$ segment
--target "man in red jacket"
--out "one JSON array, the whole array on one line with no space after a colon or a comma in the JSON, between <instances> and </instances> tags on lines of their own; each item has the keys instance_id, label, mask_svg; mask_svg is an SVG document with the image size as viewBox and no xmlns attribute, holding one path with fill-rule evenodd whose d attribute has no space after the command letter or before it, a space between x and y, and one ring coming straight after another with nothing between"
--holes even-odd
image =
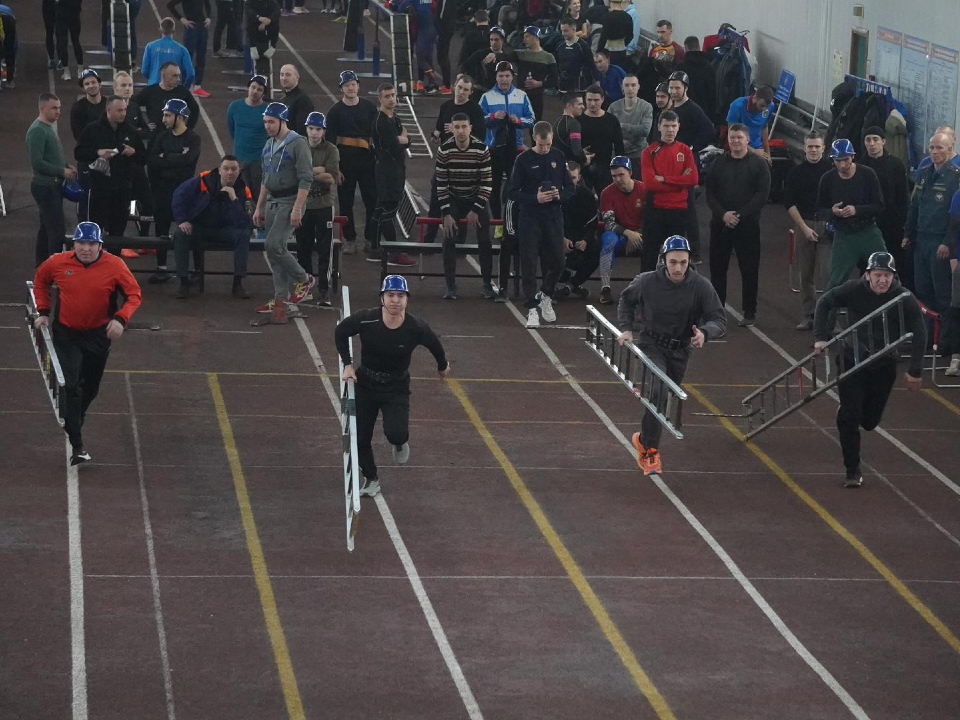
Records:
<instances>
[{"instance_id":1,"label":"man in red jacket","mask_svg":"<svg viewBox=\"0 0 960 720\"><path fill-rule=\"evenodd\" d=\"M687 236L688 194L698 183L699 178L697 166L692 150L686 145L676 140L680 127L678 115L673 110L663 110L659 118L660 140L652 142L641 154L641 174L647 195L644 210L643 234L645 239L641 260L641 271L651 271L656 269L659 249L666 238L674 235Z\"/></svg>"},{"instance_id":2,"label":"man in red jacket","mask_svg":"<svg viewBox=\"0 0 960 720\"><path fill-rule=\"evenodd\" d=\"M77 465L92 459L83 444L81 430L87 410L97 395L112 342L120 338L131 316L141 303L141 290L126 264L117 256L103 252L100 226L91 222L80 222L74 234L74 251L53 254L36 269L34 288L39 316L35 320L34 327L51 326L51 309L50 288L55 282L59 291L59 303L52 327L54 346L59 358L65 381L61 410L65 429L72 446L71 465ZM121 307L117 307L120 294L125 299Z\"/></svg>"},{"instance_id":3,"label":"man in red jacket","mask_svg":"<svg viewBox=\"0 0 960 720\"><path fill-rule=\"evenodd\" d=\"M601 247L599 265L601 280L600 304L612 304L613 300L610 286L612 270L617 249L625 245L628 253L633 253L642 246L643 238L641 233L644 199L644 185L632 177L632 162L625 156L619 155L610 160L609 167L612 183L601 191L599 202L599 216L604 225L604 231L601 237Z\"/></svg>"}]
</instances>

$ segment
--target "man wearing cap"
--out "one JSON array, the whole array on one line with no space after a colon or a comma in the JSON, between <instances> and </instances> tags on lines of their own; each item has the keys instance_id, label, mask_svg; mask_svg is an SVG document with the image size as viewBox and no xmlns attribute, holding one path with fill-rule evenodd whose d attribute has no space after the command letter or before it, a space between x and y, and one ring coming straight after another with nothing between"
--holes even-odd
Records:
<instances>
[{"instance_id":1,"label":"man wearing cap","mask_svg":"<svg viewBox=\"0 0 960 720\"><path fill-rule=\"evenodd\" d=\"M233 153L240 161L242 175L245 183L255 199L259 197L262 174L262 150L268 138L263 123L263 112L266 106L263 99L268 87L268 79L261 75L254 75L248 82L246 98L235 100L227 107L227 129L233 141Z\"/></svg>"},{"instance_id":2,"label":"man wearing cap","mask_svg":"<svg viewBox=\"0 0 960 720\"><path fill-rule=\"evenodd\" d=\"M726 302L727 274L731 254L735 251L741 276L743 316L739 324L746 327L754 325L756 318L761 250L760 233L760 216L769 196L771 177L769 166L760 156L748 151L749 130L743 124L735 123L728 128L729 151L715 160L706 180L706 199L712 215L710 223L710 279L722 303Z\"/></svg>"},{"instance_id":3,"label":"man wearing cap","mask_svg":"<svg viewBox=\"0 0 960 720\"><path fill-rule=\"evenodd\" d=\"M819 183L817 197L817 219L834 226L834 239L831 251L829 276L825 290L841 285L858 264L865 265L870 255L875 252L885 251L884 241L876 223L877 216L883 211L884 202L878 178L872 169L857 164L854 160L855 152L849 140L839 139L832 142L830 155L834 168L824 174Z\"/></svg>"},{"instance_id":4,"label":"man wearing cap","mask_svg":"<svg viewBox=\"0 0 960 720\"><path fill-rule=\"evenodd\" d=\"M376 231L373 215L377 200L374 157L370 143L370 137L377 109L371 101L359 96L360 88L358 77L353 71L340 72L339 81L342 97L331 109L326 116L326 141L336 144L340 155L340 172L338 192L338 209L348 219L343 229L344 244L343 253L348 254L355 253L357 234L354 217L354 200L358 185L365 210L365 251L372 249Z\"/></svg>"},{"instance_id":5,"label":"man wearing cap","mask_svg":"<svg viewBox=\"0 0 960 720\"><path fill-rule=\"evenodd\" d=\"M516 51L504 47L505 35L502 28L495 26L489 29L489 48L482 49L473 53L461 63L461 72L465 72L475 80L474 98L479 102L481 96L497 84L497 68L503 62L516 64L517 58Z\"/></svg>"},{"instance_id":6,"label":"man wearing cap","mask_svg":"<svg viewBox=\"0 0 960 720\"><path fill-rule=\"evenodd\" d=\"M39 214L40 224L36 237L35 260L38 266L49 256L62 250L65 231L62 190L62 182L75 180L77 176L76 167L65 164L62 144L54 127L61 114L61 104L59 98L51 93L42 93L38 99L38 116L31 124L26 134L25 142L33 175L30 185L30 192L36 203Z\"/></svg>"},{"instance_id":7,"label":"man wearing cap","mask_svg":"<svg viewBox=\"0 0 960 720\"><path fill-rule=\"evenodd\" d=\"M317 300L320 305L330 306L328 267L332 240L333 194L340 167L340 158L338 148L325 140L326 119L323 113L314 111L307 116L306 123L307 141L311 151L313 179L306 201L306 208L301 226L295 232L297 244L297 258L300 265L307 273L313 274L312 258L315 245L317 250Z\"/></svg>"},{"instance_id":8,"label":"man wearing cap","mask_svg":"<svg viewBox=\"0 0 960 720\"><path fill-rule=\"evenodd\" d=\"M85 94L77 99L71 109L70 118L70 127L75 141L79 141L80 136L85 127L99 119L104 113L104 99L101 93L101 83L98 73L92 69L88 69L81 72L77 82Z\"/></svg>"},{"instance_id":9,"label":"man wearing cap","mask_svg":"<svg viewBox=\"0 0 960 720\"><path fill-rule=\"evenodd\" d=\"M908 297L902 302L903 316L895 311L887 314L885 324L880 317L845 339L837 361L840 369L852 367L855 362L854 343L859 346L858 356L861 362L884 345L883 337L897 338L904 332L913 332L910 362L904 377L907 390L919 391L926 343L926 327L918 303L898 281L893 256L884 250L869 255L864 276L844 283L825 292L817 303L815 318L815 351L820 353L830 339L834 312L840 308L847 308L849 326L854 324L898 296L906 293ZM836 422L845 470L844 487L855 488L862 484L860 445L860 429L871 431L880 423L884 409L897 376L896 359L891 353L843 379L838 386L840 404L836 417ZM899 327L902 316L907 327ZM860 167L857 174L867 168Z\"/></svg>"},{"instance_id":10,"label":"man wearing cap","mask_svg":"<svg viewBox=\"0 0 960 720\"><path fill-rule=\"evenodd\" d=\"M472 127L469 116L464 113L456 113L451 120L452 137L441 145L437 153L436 166L436 182L444 239L443 263L446 283L445 299L457 299L456 272L457 257L454 244L466 241L468 230L475 229L483 285L482 296L487 299L496 299L492 283L492 249L489 230L489 202L492 180L490 154L486 144L472 136Z\"/></svg>"},{"instance_id":11,"label":"man wearing cap","mask_svg":"<svg viewBox=\"0 0 960 720\"><path fill-rule=\"evenodd\" d=\"M532 127L535 121L532 105L526 93L513 85L514 69L509 62L503 61L496 65L496 85L482 96L480 104L483 111L486 125L485 144L490 148L492 169L491 211L494 218L502 219L502 189L505 175L508 180L518 153L523 147L523 130Z\"/></svg>"},{"instance_id":12,"label":"man wearing cap","mask_svg":"<svg viewBox=\"0 0 960 720\"><path fill-rule=\"evenodd\" d=\"M945 313L950 306L951 296L951 276L950 259L956 257L956 235L949 232L949 209L953 197L960 187L960 169L950 161L954 151L954 142L947 133L937 133L929 140L929 152L932 162L919 173L909 209L902 245L913 253L914 287L917 298L937 313Z\"/></svg>"},{"instance_id":13,"label":"man wearing cap","mask_svg":"<svg viewBox=\"0 0 960 720\"><path fill-rule=\"evenodd\" d=\"M287 126L288 110L281 102L270 102L264 110L263 120L268 139L262 153L263 179L253 219L257 227L264 226L266 231L265 248L273 276L274 299L256 309L260 312L272 314L271 322L278 324L287 323L286 310L287 298L293 304L302 303L316 283L316 278L304 270L288 250L287 245L295 228L301 227L308 192L313 182L312 157L307 141Z\"/></svg>"},{"instance_id":14,"label":"man wearing cap","mask_svg":"<svg viewBox=\"0 0 960 720\"><path fill-rule=\"evenodd\" d=\"M544 89L549 88L556 88L558 83L558 70L555 56L541 48L540 37L541 33L540 28L531 24L524 29L523 38L526 50L518 51L518 85L528 94L534 115L537 120L543 119L543 107Z\"/></svg>"},{"instance_id":15,"label":"man wearing cap","mask_svg":"<svg viewBox=\"0 0 960 720\"><path fill-rule=\"evenodd\" d=\"M200 116L199 107L195 98L188 89L181 84L182 73L180 67L174 62L168 61L163 63L160 70L160 79L158 83L144 88L130 101L144 109L149 126L156 133L162 129L162 117L163 109L167 102L172 99L184 100L190 111L190 116L187 121L187 127L193 129L196 125Z\"/></svg>"},{"instance_id":16,"label":"man wearing cap","mask_svg":"<svg viewBox=\"0 0 960 720\"><path fill-rule=\"evenodd\" d=\"M174 191L181 184L194 176L201 151L201 140L198 134L186 126L190 110L184 100L174 99L167 102L163 110L162 121L164 129L157 134L150 148L147 167L153 202L155 237L168 236L173 218L172 204ZM148 279L152 283L163 283L170 279L167 270L167 248L157 248L157 272Z\"/></svg>"},{"instance_id":17,"label":"man wearing cap","mask_svg":"<svg viewBox=\"0 0 960 720\"><path fill-rule=\"evenodd\" d=\"M251 225L250 213L253 203L251 192L240 176L240 162L234 155L225 155L216 169L205 171L179 185L174 192L172 203L173 220L176 224L173 237L179 288L176 295L177 299L186 299L190 296L189 261L191 250L202 253L204 247L214 245L232 250L234 255L233 298L250 299L241 282L246 277Z\"/></svg>"},{"instance_id":18,"label":"man wearing cap","mask_svg":"<svg viewBox=\"0 0 960 720\"><path fill-rule=\"evenodd\" d=\"M133 164L145 165L147 158L147 153L135 129L125 123L126 103L122 98L113 96L104 100L105 112L101 118L84 129L74 150L75 157L82 170L87 176L86 186L89 190L87 217L106 230L109 235L123 235L128 221L132 191Z\"/></svg>"},{"instance_id":19,"label":"man wearing cap","mask_svg":"<svg viewBox=\"0 0 960 720\"><path fill-rule=\"evenodd\" d=\"M286 94L281 101L287 107L290 115L289 128L300 134L305 133L306 119L314 110L314 105L311 99L302 89L299 84L300 78L299 72L295 65L286 64L281 67L279 75L279 84Z\"/></svg>"},{"instance_id":20,"label":"man wearing cap","mask_svg":"<svg viewBox=\"0 0 960 720\"><path fill-rule=\"evenodd\" d=\"M689 194L699 181L697 164L689 147L676 139L680 124L677 115L671 110L664 110L659 116L659 139L653 141L641 154L641 175L646 193L644 212L643 236L646 240L641 253L641 270L646 271L655 270L658 259L659 250L664 240L673 235L685 235L688 220Z\"/></svg>"},{"instance_id":21,"label":"man wearing cap","mask_svg":"<svg viewBox=\"0 0 960 720\"><path fill-rule=\"evenodd\" d=\"M600 269L601 283L600 304L613 304L610 283L611 274L617 250L625 246L628 255L640 251L643 238L640 231L643 224L643 210L645 194L643 183L633 178L633 169L631 161L623 155L618 155L609 162L609 172L613 181L600 193L599 204L599 216L604 225L604 231L601 236Z\"/></svg>"},{"instance_id":22,"label":"man wearing cap","mask_svg":"<svg viewBox=\"0 0 960 720\"><path fill-rule=\"evenodd\" d=\"M876 221L883 237L887 251L892 255L898 268L902 271L906 269L902 244L903 233L910 201L907 172L902 162L885 150L885 130L878 126L871 126L864 131L863 140L865 151L858 159L858 164L873 169L880 183L884 207ZM909 289L913 285L911 277L904 285Z\"/></svg>"},{"instance_id":23,"label":"man wearing cap","mask_svg":"<svg viewBox=\"0 0 960 720\"><path fill-rule=\"evenodd\" d=\"M72 447L70 465L77 465L92 459L84 445L82 432L85 416L98 391L112 343L121 337L127 324L141 302L140 288L126 264L118 257L102 251L101 230L94 222L80 222L74 234L74 250L52 255L37 268L34 278L34 289L38 314L33 327L51 327L54 344L66 382L60 400L64 428ZM57 285L59 298L56 317L52 317L53 308L50 291L53 284ZM123 295L123 304L117 309L117 294Z\"/></svg>"},{"instance_id":24,"label":"man wearing cap","mask_svg":"<svg viewBox=\"0 0 960 720\"><path fill-rule=\"evenodd\" d=\"M710 282L690 266L691 252L688 241L680 235L665 239L656 270L640 273L620 295L617 317L620 344L632 342L678 385L682 384L689 359L695 349L702 348L708 340L716 340L725 334L726 316L721 302ZM637 451L637 463L646 475L663 472L659 450L662 426L654 414L647 409L641 423L641 432L633 434L632 442ZM649 400L658 408L663 402L656 386Z\"/></svg>"},{"instance_id":25,"label":"man wearing cap","mask_svg":"<svg viewBox=\"0 0 960 720\"><path fill-rule=\"evenodd\" d=\"M383 431L392 448L394 460L399 464L406 464L409 459L410 362L413 351L421 345L428 349L436 360L440 378L448 377L451 371L442 343L425 320L406 312L409 296L407 281L400 275L388 275L383 280L380 292L380 306L356 312L342 320L335 328L335 343L344 368L342 380L355 382L359 466L364 479L360 495L372 497L380 492L378 471L372 448L373 433L378 415L382 413ZM348 338L359 336L361 343L361 364L355 368Z\"/></svg>"},{"instance_id":26,"label":"man wearing cap","mask_svg":"<svg viewBox=\"0 0 960 720\"><path fill-rule=\"evenodd\" d=\"M561 205L573 197L574 189L563 153L552 147L553 131L549 123L542 121L533 126L534 147L517 156L510 185L510 198L519 205L519 240L522 288L528 313L526 328L540 327L538 307L546 322L556 322L556 315L552 305L552 296L564 264L563 217ZM542 282L538 293L537 289L537 271L538 259L541 265Z\"/></svg>"},{"instance_id":27,"label":"man wearing cap","mask_svg":"<svg viewBox=\"0 0 960 720\"><path fill-rule=\"evenodd\" d=\"M640 156L649 143L648 139L653 120L653 109L649 102L639 97L639 79L634 73L624 76L621 84L623 96L609 105L608 112L619 121L624 144L624 154L631 160L635 176L640 177Z\"/></svg>"},{"instance_id":28,"label":"man wearing cap","mask_svg":"<svg viewBox=\"0 0 960 720\"><path fill-rule=\"evenodd\" d=\"M773 90L768 86L761 86L753 94L735 99L731 103L726 118L727 124L740 123L749 128L749 151L761 155L768 163L772 164L772 159L769 147L769 131L770 109L773 99Z\"/></svg>"},{"instance_id":29,"label":"man wearing cap","mask_svg":"<svg viewBox=\"0 0 960 720\"><path fill-rule=\"evenodd\" d=\"M605 95L603 109L608 109L609 105L624 97L622 83L627 73L621 66L610 64L610 51L604 50L596 53L593 57L594 70L593 75L596 81L604 91Z\"/></svg>"}]
</instances>

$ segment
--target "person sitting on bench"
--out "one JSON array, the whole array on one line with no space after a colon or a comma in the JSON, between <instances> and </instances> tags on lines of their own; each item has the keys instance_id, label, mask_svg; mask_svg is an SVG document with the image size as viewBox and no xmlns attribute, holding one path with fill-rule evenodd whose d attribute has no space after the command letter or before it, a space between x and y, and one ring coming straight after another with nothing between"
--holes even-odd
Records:
<instances>
[{"instance_id":1,"label":"person sitting on bench","mask_svg":"<svg viewBox=\"0 0 960 720\"><path fill-rule=\"evenodd\" d=\"M188 298L190 291L188 272L190 250L201 243L200 248L212 245L224 246L234 251L234 275L232 295L240 300L251 297L242 285L242 278L246 276L251 230L252 195L240 176L240 162L234 155L224 155L216 170L205 171L181 184L174 192L172 206L174 221L177 226L173 238L177 272L181 283L176 296L179 300Z\"/></svg>"}]
</instances>

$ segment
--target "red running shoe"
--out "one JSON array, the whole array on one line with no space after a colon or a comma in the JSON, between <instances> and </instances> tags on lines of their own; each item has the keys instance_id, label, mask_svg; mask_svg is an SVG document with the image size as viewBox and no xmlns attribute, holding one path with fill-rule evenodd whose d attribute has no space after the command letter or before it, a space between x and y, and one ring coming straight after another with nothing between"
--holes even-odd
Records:
<instances>
[{"instance_id":1,"label":"red running shoe","mask_svg":"<svg viewBox=\"0 0 960 720\"><path fill-rule=\"evenodd\" d=\"M406 254L401 252L393 255L388 258L388 265L398 267L409 267L417 265L417 261Z\"/></svg>"},{"instance_id":2,"label":"red running shoe","mask_svg":"<svg viewBox=\"0 0 960 720\"><path fill-rule=\"evenodd\" d=\"M305 300L316 283L316 276L308 275L306 280L295 284L294 289L290 297L290 303L295 304L302 302Z\"/></svg>"}]
</instances>

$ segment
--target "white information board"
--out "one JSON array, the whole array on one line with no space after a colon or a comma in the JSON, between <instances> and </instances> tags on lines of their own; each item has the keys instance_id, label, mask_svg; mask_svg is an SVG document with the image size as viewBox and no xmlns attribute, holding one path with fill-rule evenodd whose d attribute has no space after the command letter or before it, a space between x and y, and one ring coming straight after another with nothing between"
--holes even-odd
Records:
<instances>
[{"instance_id":1,"label":"white information board","mask_svg":"<svg viewBox=\"0 0 960 720\"><path fill-rule=\"evenodd\" d=\"M898 31L878 26L877 41L875 48L875 75L878 82L891 86L895 96L899 97L899 87L901 54L903 34Z\"/></svg>"},{"instance_id":2,"label":"white information board","mask_svg":"<svg viewBox=\"0 0 960 720\"><path fill-rule=\"evenodd\" d=\"M958 88L958 62L960 55L957 50L933 44L930 52L928 68L926 127L924 141L933 135L936 128L941 125L955 125Z\"/></svg>"}]
</instances>

